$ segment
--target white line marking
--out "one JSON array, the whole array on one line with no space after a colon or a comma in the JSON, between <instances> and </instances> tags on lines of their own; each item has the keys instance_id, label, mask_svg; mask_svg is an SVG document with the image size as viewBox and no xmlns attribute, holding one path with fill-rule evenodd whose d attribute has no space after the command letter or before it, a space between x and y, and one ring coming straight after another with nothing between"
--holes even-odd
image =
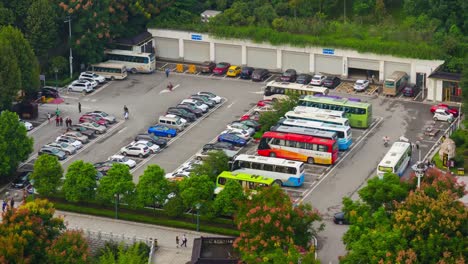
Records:
<instances>
[{"instance_id":1,"label":"white line marking","mask_svg":"<svg viewBox=\"0 0 468 264\"><path fill-rule=\"evenodd\" d=\"M108 82L101 87L96 91L89 95L88 97L90 97L94 96L109 86L112 82L113 81L110 81Z\"/></svg>"},{"instance_id":2,"label":"white line marking","mask_svg":"<svg viewBox=\"0 0 468 264\"><path fill-rule=\"evenodd\" d=\"M417 99L421 94L422 96L422 94L421 90L414 98L413 101L417 100Z\"/></svg>"},{"instance_id":3,"label":"white line marking","mask_svg":"<svg viewBox=\"0 0 468 264\"><path fill-rule=\"evenodd\" d=\"M249 93L258 94L264 94L264 92L263 91L259 91L257 92L251 92Z\"/></svg>"},{"instance_id":4,"label":"white line marking","mask_svg":"<svg viewBox=\"0 0 468 264\"><path fill-rule=\"evenodd\" d=\"M229 108L230 108L237 102L235 101L233 102L226 107Z\"/></svg>"},{"instance_id":5,"label":"white line marking","mask_svg":"<svg viewBox=\"0 0 468 264\"><path fill-rule=\"evenodd\" d=\"M164 90L162 90L158 93L161 94L171 92L170 90L166 89ZM171 89L174 90L180 86L180 84L178 84Z\"/></svg>"},{"instance_id":6,"label":"white line marking","mask_svg":"<svg viewBox=\"0 0 468 264\"><path fill-rule=\"evenodd\" d=\"M123 128L116 133L120 133L127 129L127 127L125 127Z\"/></svg>"}]
</instances>

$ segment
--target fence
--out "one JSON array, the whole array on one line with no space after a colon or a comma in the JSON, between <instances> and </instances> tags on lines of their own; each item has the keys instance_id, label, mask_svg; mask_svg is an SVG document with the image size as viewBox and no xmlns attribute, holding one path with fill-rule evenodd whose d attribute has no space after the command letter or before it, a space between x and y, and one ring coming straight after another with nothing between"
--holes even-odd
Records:
<instances>
[{"instance_id":1,"label":"fence","mask_svg":"<svg viewBox=\"0 0 468 264\"><path fill-rule=\"evenodd\" d=\"M461 120L462 117L460 112L460 114L450 125L444 132L443 134L436 142L426 155L423 160L432 160L433 157L443 141L447 138L451 136L453 132L454 132L459 128Z\"/></svg>"}]
</instances>

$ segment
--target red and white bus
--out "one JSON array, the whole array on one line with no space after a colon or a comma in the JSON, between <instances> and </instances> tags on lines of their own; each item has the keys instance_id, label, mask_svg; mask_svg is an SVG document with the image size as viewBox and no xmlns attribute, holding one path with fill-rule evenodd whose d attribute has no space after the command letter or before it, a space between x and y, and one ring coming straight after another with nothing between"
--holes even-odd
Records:
<instances>
[{"instance_id":1,"label":"red and white bus","mask_svg":"<svg viewBox=\"0 0 468 264\"><path fill-rule=\"evenodd\" d=\"M336 140L320 138L311 136L286 133L273 132L269 131L264 133L261 140L257 151L258 155L264 156L275 157L306 162L310 164L314 163L319 164L331 165L335 163L338 157L338 145Z\"/></svg>"}]
</instances>

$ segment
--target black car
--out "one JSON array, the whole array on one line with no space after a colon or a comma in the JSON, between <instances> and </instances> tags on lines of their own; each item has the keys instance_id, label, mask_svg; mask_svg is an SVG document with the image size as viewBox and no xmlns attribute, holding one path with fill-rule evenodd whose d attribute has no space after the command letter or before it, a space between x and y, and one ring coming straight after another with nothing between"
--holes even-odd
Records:
<instances>
[{"instance_id":1,"label":"black car","mask_svg":"<svg viewBox=\"0 0 468 264\"><path fill-rule=\"evenodd\" d=\"M188 111L194 114L198 117L201 117L203 114L203 110L200 109L192 105L186 104L178 104L176 107L176 108L180 108Z\"/></svg>"},{"instance_id":2,"label":"black car","mask_svg":"<svg viewBox=\"0 0 468 264\"><path fill-rule=\"evenodd\" d=\"M212 73L213 69L216 67L216 63L211 61L206 61L202 63L199 68L202 73Z\"/></svg>"},{"instance_id":3,"label":"black car","mask_svg":"<svg viewBox=\"0 0 468 264\"><path fill-rule=\"evenodd\" d=\"M47 87L45 87L40 90L40 92L39 97L44 96L47 98L60 98L59 93L56 89Z\"/></svg>"},{"instance_id":4,"label":"black car","mask_svg":"<svg viewBox=\"0 0 468 264\"><path fill-rule=\"evenodd\" d=\"M202 152L204 152L212 150L225 150L223 149L230 150L235 150L236 148L233 144L226 142L215 142L217 143L213 143L205 144L202 149Z\"/></svg>"},{"instance_id":5,"label":"black car","mask_svg":"<svg viewBox=\"0 0 468 264\"><path fill-rule=\"evenodd\" d=\"M333 220L334 223L337 224L341 225L346 224L346 225L350 223L349 222L345 217L345 213L343 212L339 212L335 214Z\"/></svg>"},{"instance_id":6,"label":"black car","mask_svg":"<svg viewBox=\"0 0 468 264\"><path fill-rule=\"evenodd\" d=\"M255 70L254 70L251 77L252 79L252 81L264 81L269 75L269 71L265 69L257 69Z\"/></svg>"},{"instance_id":7,"label":"black car","mask_svg":"<svg viewBox=\"0 0 468 264\"><path fill-rule=\"evenodd\" d=\"M308 84L309 84L312 78L312 75L308 74L300 74L297 76L296 83L307 85Z\"/></svg>"},{"instance_id":8,"label":"black car","mask_svg":"<svg viewBox=\"0 0 468 264\"><path fill-rule=\"evenodd\" d=\"M297 78L297 74L296 70L292 69L288 69L281 75L280 80L286 82L295 82Z\"/></svg>"},{"instance_id":9,"label":"black car","mask_svg":"<svg viewBox=\"0 0 468 264\"><path fill-rule=\"evenodd\" d=\"M30 185L29 179L30 181L30 176L32 173L32 171L22 171L18 176L12 183L12 187L14 188L21 189L25 188Z\"/></svg>"},{"instance_id":10,"label":"black car","mask_svg":"<svg viewBox=\"0 0 468 264\"><path fill-rule=\"evenodd\" d=\"M69 127L70 130L79 132L84 135L88 137L88 139L92 139L96 137L96 131L88 129L84 127L77 125L73 125Z\"/></svg>"},{"instance_id":11,"label":"black car","mask_svg":"<svg viewBox=\"0 0 468 264\"><path fill-rule=\"evenodd\" d=\"M233 121L234 122L235 122L243 124L251 128L255 129L255 131L259 131L261 126L258 121L253 120L249 119L251 120L247 120Z\"/></svg>"},{"instance_id":12,"label":"black car","mask_svg":"<svg viewBox=\"0 0 468 264\"><path fill-rule=\"evenodd\" d=\"M186 110L179 108L173 107L169 107L166 114L171 114L176 115L182 118L187 120L188 122L192 122L196 120L196 115Z\"/></svg>"},{"instance_id":13,"label":"black car","mask_svg":"<svg viewBox=\"0 0 468 264\"><path fill-rule=\"evenodd\" d=\"M403 87L402 94L406 97L413 97L417 95L420 91L420 90L419 86L415 85L409 85L404 88Z\"/></svg>"},{"instance_id":14,"label":"black car","mask_svg":"<svg viewBox=\"0 0 468 264\"><path fill-rule=\"evenodd\" d=\"M193 99L197 100L207 105L211 108L215 106L216 104L216 102L212 100L207 96L202 95L198 95L194 94L196 95L191 95L190 98Z\"/></svg>"},{"instance_id":15,"label":"black car","mask_svg":"<svg viewBox=\"0 0 468 264\"><path fill-rule=\"evenodd\" d=\"M163 148L167 146L167 140L163 138L156 136L153 134L138 134L135 138L134 140L137 141L141 140L145 140L157 145L161 148Z\"/></svg>"},{"instance_id":16,"label":"black car","mask_svg":"<svg viewBox=\"0 0 468 264\"><path fill-rule=\"evenodd\" d=\"M341 79L335 76L327 76L323 83L323 86L329 88L329 89L333 89L337 87L341 82Z\"/></svg>"},{"instance_id":17,"label":"black car","mask_svg":"<svg viewBox=\"0 0 468 264\"><path fill-rule=\"evenodd\" d=\"M240 78L243 79L250 79L254 70L254 68L252 67L244 67L241 69Z\"/></svg>"}]
</instances>

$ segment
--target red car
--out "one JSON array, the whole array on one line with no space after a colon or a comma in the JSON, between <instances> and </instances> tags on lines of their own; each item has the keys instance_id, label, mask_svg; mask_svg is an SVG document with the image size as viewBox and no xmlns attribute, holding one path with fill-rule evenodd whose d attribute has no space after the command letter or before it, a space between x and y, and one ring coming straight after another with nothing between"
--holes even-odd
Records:
<instances>
[{"instance_id":1,"label":"red car","mask_svg":"<svg viewBox=\"0 0 468 264\"><path fill-rule=\"evenodd\" d=\"M226 73L231 65L230 64L230 63L225 62L221 62L217 64L213 71L214 74L217 75L222 75Z\"/></svg>"},{"instance_id":2,"label":"red car","mask_svg":"<svg viewBox=\"0 0 468 264\"><path fill-rule=\"evenodd\" d=\"M246 120L251 120L258 121L260 116L261 115L257 114L251 113L253 114L248 115L250 114L243 115L240 119L241 121Z\"/></svg>"},{"instance_id":3,"label":"red car","mask_svg":"<svg viewBox=\"0 0 468 264\"><path fill-rule=\"evenodd\" d=\"M257 106L264 106L268 104L268 105L272 105L273 104L272 100L268 99L266 100L262 100L258 101Z\"/></svg>"},{"instance_id":4,"label":"red car","mask_svg":"<svg viewBox=\"0 0 468 264\"><path fill-rule=\"evenodd\" d=\"M95 122L100 125L107 126L108 126L109 122L109 121L97 116L89 115L84 115L79 118L79 123L90 122Z\"/></svg>"},{"instance_id":5,"label":"red car","mask_svg":"<svg viewBox=\"0 0 468 264\"><path fill-rule=\"evenodd\" d=\"M459 113L458 109L450 106L446 104L442 103L438 103L440 104L434 105L430 108L431 113L433 113L437 110L435 109L443 109L450 113L451 114L455 117L458 117Z\"/></svg>"}]
</instances>

